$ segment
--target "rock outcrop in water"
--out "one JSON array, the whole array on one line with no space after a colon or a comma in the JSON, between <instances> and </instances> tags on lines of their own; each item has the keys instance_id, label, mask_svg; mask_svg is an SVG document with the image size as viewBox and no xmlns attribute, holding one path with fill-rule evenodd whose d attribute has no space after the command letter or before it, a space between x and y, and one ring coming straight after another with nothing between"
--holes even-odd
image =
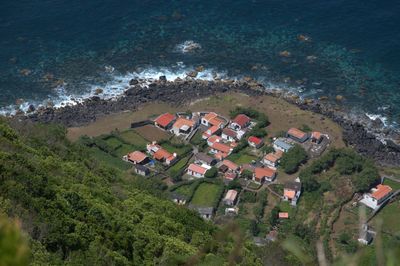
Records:
<instances>
[{"instance_id":1,"label":"rock outcrop in water","mask_svg":"<svg viewBox=\"0 0 400 266\"><path fill-rule=\"evenodd\" d=\"M66 106L58 109L50 108L43 108L32 114L25 116L25 118L34 121L47 123L51 122L60 123L68 127L79 126L92 122L101 116L126 110L135 110L142 104L156 101L172 103L178 105L219 93L234 91L245 93L251 96L267 94L277 97L281 97L303 109L322 114L334 120L343 128L343 139L348 145L353 147L360 153L373 159L383 165L400 166L400 145L388 139L389 135L393 139L400 138L395 132L383 132L382 128L378 129L379 123L367 119L363 121L353 119L345 112L338 111L334 106L318 101L305 101L291 95L278 92L267 91L262 85L252 80L237 81L227 80L204 81L191 79L168 81L163 77L156 81L145 85L137 80L131 80L129 89L126 90L124 95L112 100L105 100L95 96L82 103L72 106Z\"/></svg>"}]
</instances>

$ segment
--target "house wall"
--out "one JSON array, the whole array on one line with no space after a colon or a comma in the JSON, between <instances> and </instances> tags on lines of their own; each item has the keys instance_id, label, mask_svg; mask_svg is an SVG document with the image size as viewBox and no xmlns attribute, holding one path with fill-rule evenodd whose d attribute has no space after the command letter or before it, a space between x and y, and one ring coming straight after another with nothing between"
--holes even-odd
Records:
<instances>
[{"instance_id":1,"label":"house wall","mask_svg":"<svg viewBox=\"0 0 400 266\"><path fill-rule=\"evenodd\" d=\"M236 140L234 139L236 138L234 138L223 133L221 136L222 138L223 139L228 141L232 141L231 142Z\"/></svg>"},{"instance_id":2,"label":"house wall","mask_svg":"<svg viewBox=\"0 0 400 266\"><path fill-rule=\"evenodd\" d=\"M192 176L199 178L201 178L205 176L199 173L195 172L194 172L190 170L189 169L187 173Z\"/></svg>"},{"instance_id":3,"label":"house wall","mask_svg":"<svg viewBox=\"0 0 400 266\"><path fill-rule=\"evenodd\" d=\"M263 164L274 168L277 167L278 163L274 163L268 160L263 159Z\"/></svg>"}]
</instances>

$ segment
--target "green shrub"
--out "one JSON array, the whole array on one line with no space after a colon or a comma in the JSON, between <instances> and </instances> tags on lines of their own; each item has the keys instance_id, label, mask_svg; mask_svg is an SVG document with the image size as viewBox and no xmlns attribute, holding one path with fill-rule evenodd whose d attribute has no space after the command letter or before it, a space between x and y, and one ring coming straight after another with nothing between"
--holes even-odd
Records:
<instances>
[{"instance_id":1,"label":"green shrub","mask_svg":"<svg viewBox=\"0 0 400 266\"><path fill-rule=\"evenodd\" d=\"M295 145L295 146L285 153L283 155L280 163L282 167L286 173L291 174L297 172L298 169L301 164L306 162L307 160L307 154L305 150L299 145Z\"/></svg>"}]
</instances>

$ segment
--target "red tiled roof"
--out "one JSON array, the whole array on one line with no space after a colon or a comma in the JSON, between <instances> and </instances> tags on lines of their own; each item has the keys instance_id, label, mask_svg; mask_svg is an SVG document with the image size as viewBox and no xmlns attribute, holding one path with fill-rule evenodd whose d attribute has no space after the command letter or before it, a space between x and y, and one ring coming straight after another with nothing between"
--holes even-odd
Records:
<instances>
[{"instance_id":1,"label":"red tiled roof","mask_svg":"<svg viewBox=\"0 0 400 266\"><path fill-rule=\"evenodd\" d=\"M161 148L155 152L153 156L154 156L154 158L158 160L163 160L164 158L164 160L172 156L172 154L165 150Z\"/></svg>"},{"instance_id":2,"label":"red tiled roof","mask_svg":"<svg viewBox=\"0 0 400 266\"><path fill-rule=\"evenodd\" d=\"M269 154L265 155L264 160L270 161L271 162L276 163L280 158L273 153L267 153Z\"/></svg>"},{"instance_id":3,"label":"red tiled roof","mask_svg":"<svg viewBox=\"0 0 400 266\"><path fill-rule=\"evenodd\" d=\"M213 143L219 142L221 139L221 137L214 135L213 135L209 137L207 141Z\"/></svg>"},{"instance_id":4,"label":"red tiled roof","mask_svg":"<svg viewBox=\"0 0 400 266\"><path fill-rule=\"evenodd\" d=\"M216 150L219 151L224 152L222 153L226 153L228 154L231 150L232 149L228 146L224 144L218 142L214 142L216 143L213 143L211 147Z\"/></svg>"},{"instance_id":5,"label":"red tiled roof","mask_svg":"<svg viewBox=\"0 0 400 266\"><path fill-rule=\"evenodd\" d=\"M288 130L288 134L299 139L301 139L305 137L306 135L306 133L296 128L291 128Z\"/></svg>"},{"instance_id":6,"label":"red tiled roof","mask_svg":"<svg viewBox=\"0 0 400 266\"><path fill-rule=\"evenodd\" d=\"M242 127L243 127L250 122L250 118L247 116L243 114L240 114L238 115L234 118L232 122L237 124Z\"/></svg>"},{"instance_id":7,"label":"red tiled roof","mask_svg":"<svg viewBox=\"0 0 400 266\"><path fill-rule=\"evenodd\" d=\"M289 213L287 212L280 212L278 213L279 219L288 219L289 217Z\"/></svg>"},{"instance_id":8,"label":"red tiled roof","mask_svg":"<svg viewBox=\"0 0 400 266\"><path fill-rule=\"evenodd\" d=\"M212 126L213 125L220 127L222 123L223 124L225 122L217 117L214 118L210 119L209 122Z\"/></svg>"},{"instance_id":9,"label":"red tiled roof","mask_svg":"<svg viewBox=\"0 0 400 266\"><path fill-rule=\"evenodd\" d=\"M175 123L174 123L173 127L176 128L180 129L183 126L188 126L189 128L194 126L195 122L192 120L191 120L184 118L180 117L180 119L179 117Z\"/></svg>"},{"instance_id":10,"label":"red tiled roof","mask_svg":"<svg viewBox=\"0 0 400 266\"><path fill-rule=\"evenodd\" d=\"M255 144L255 145L259 145L261 144L263 140L259 138L254 136L250 136L248 139L248 141Z\"/></svg>"},{"instance_id":11,"label":"red tiled roof","mask_svg":"<svg viewBox=\"0 0 400 266\"><path fill-rule=\"evenodd\" d=\"M236 199L238 192L235 190L231 190L233 189L229 190L228 191L226 194L224 199L226 200L230 200L234 201Z\"/></svg>"},{"instance_id":12,"label":"red tiled roof","mask_svg":"<svg viewBox=\"0 0 400 266\"><path fill-rule=\"evenodd\" d=\"M315 140L319 140L321 137L321 133L316 131L315 131L313 132L312 133L312 138L317 139Z\"/></svg>"},{"instance_id":13,"label":"red tiled roof","mask_svg":"<svg viewBox=\"0 0 400 266\"><path fill-rule=\"evenodd\" d=\"M212 126L208 128L203 134L203 136L207 136L208 137L212 135L217 132L220 128L217 126Z\"/></svg>"},{"instance_id":14,"label":"red tiled roof","mask_svg":"<svg viewBox=\"0 0 400 266\"><path fill-rule=\"evenodd\" d=\"M139 151L135 151L128 154L128 159L131 161L137 162L139 163L146 159L147 157L147 155Z\"/></svg>"},{"instance_id":15,"label":"red tiled roof","mask_svg":"<svg viewBox=\"0 0 400 266\"><path fill-rule=\"evenodd\" d=\"M214 157L219 160L222 160L228 156L228 154L223 152L219 152L215 154Z\"/></svg>"},{"instance_id":16,"label":"red tiled roof","mask_svg":"<svg viewBox=\"0 0 400 266\"><path fill-rule=\"evenodd\" d=\"M376 191L372 193L372 197L376 199L377 200L379 200L383 198L387 195L392 191L392 188L389 186L380 184L375 188L377 189Z\"/></svg>"},{"instance_id":17,"label":"red tiled roof","mask_svg":"<svg viewBox=\"0 0 400 266\"><path fill-rule=\"evenodd\" d=\"M155 123L156 123L161 126L164 127L168 126L175 118L175 116L169 113L166 113L159 116L159 117L155 119Z\"/></svg>"},{"instance_id":18,"label":"red tiled roof","mask_svg":"<svg viewBox=\"0 0 400 266\"><path fill-rule=\"evenodd\" d=\"M293 199L295 196L296 191L295 193L295 191L291 190L284 189L284 196L288 198L289 199Z\"/></svg>"},{"instance_id":19,"label":"red tiled roof","mask_svg":"<svg viewBox=\"0 0 400 266\"><path fill-rule=\"evenodd\" d=\"M226 179L232 180L236 178L237 176L238 175L234 172L226 172L224 176L225 176Z\"/></svg>"},{"instance_id":20,"label":"red tiled roof","mask_svg":"<svg viewBox=\"0 0 400 266\"><path fill-rule=\"evenodd\" d=\"M217 113L212 112L208 113L205 115L204 116L204 120L208 121L209 123L210 121L211 120L217 117L219 115L215 114Z\"/></svg>"},{"instance_id":21,"label":"red tiled roof","mask_svg":"<svg viewBox=\"0 0 400 266\"><path fill-rule=\"evenodd\" d=\"M239 168L238 165L229 160L224 160L222 163L222 164L227 166L230 170L237 170Z\"/></svg>"},{"instance_id":22,"label":"red tiled roof","mask_svg":"<svg viewBox=\"0 0 400 266\"><path fill-rule=\"evenodd\" d=\"M234 131L228 128L224 128L222 132L224 134L233 138L236 138L237 137L237 133Z\"/></svg>"},{"instance_id":23,"label":"red tiled roof","mask_svg":"<svg viewBox=\"0 0 400 266\"><path fill-rule=\"evenodd\" d=\"M255 178L260 180L264 177L272 178L275 175L276 171L272 169L267 167L265 168L261 168L257 167L256 169L255 167Z\"/></svg>"},{"instance_id":24,"label":"red tiled roof","mask_svg":"<svg viewBox=\"0 0 400 266\"><path fill-rule=\"evenodd\" d=\"M188 170L194 172L201 174L205 175L204 174L206 173L207 169L196 164L193 164L193 163L189 165Z\"/></svg>"}]
</instances>

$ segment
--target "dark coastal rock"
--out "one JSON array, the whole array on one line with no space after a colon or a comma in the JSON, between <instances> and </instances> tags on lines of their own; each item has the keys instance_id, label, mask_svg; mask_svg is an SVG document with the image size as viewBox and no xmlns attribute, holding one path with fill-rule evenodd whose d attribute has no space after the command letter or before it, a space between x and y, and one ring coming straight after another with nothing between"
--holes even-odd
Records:
<instances>
[{"instance_id":1,"label":"dark coastal rock","mask_svg":"<svg viewBox=\"0 0 400 266\"><path fill-rule=\"evenodd\" d=\"M140 82L136 79L132 79L129 81L129 85L134 86L132 85L136 85Z\"/></svg>"},{"instance_id":2,"label":"dark coastal rock","mask_svg":"<svg viewBox=\"0 0 400 266\"><path fill-rule=\"evenodd\" d=\"M159 77L159 80L163 82L166 82L167 80L166 76L164 75L163 75Z\"/></svg>"},{"instance_id":3,"label":"dark coastal rock","mask_svg":"<svg viewBox=\"0 0 400 266\"><path fill-rule=\"evenodd\" d=\"M31 104L32 105L29 105L27 112L30 113L34 112L36 110L35 106Z\"/></svg>"}]
</instances>

